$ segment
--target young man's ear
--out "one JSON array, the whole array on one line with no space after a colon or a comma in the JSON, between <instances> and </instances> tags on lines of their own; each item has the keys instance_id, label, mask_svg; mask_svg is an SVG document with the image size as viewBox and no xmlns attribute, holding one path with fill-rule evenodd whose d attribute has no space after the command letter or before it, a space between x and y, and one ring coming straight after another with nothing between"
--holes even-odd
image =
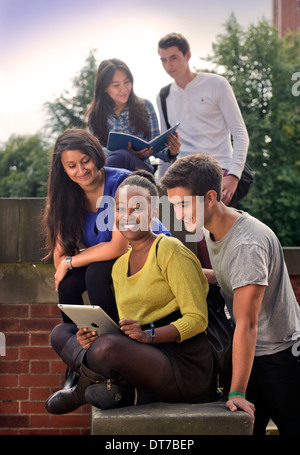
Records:
<instances>
[{"instance_id":1,"label":"young man's ear","mask_svg":"<svg viewBox=\"0 0 300 455\"><path fill-rule=\"evenodd\" d=\"M217 201L217 192L214 190L210 190L206 193L205 198L206 202L211 206L213 206Z\"/></svg>"},{"instance_id":2,"label":"young man's ear","mask_svg":"<svg viewBox=\"0 0 300 455\"><path fill-rule=\"evenodd\" d=\"M187 61L189 61L191 57L191 52L192 51L188 50L185 55L187 59Z\"/></svg>"}]
</instances>

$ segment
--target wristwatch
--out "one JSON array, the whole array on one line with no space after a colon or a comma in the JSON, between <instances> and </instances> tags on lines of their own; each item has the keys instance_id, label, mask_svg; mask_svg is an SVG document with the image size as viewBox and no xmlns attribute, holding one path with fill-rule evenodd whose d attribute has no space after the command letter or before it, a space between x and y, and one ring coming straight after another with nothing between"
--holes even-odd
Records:
<instances>
[{"instance_id":1,"label":"wristwatch","mask_svg":"<svg viewBox=\"0 0 300 455\"><path fill-rule=\"evenodd\" d=\"M68 265L69 270L72 270L72 263L71 265L72 261L72 257L70 256L69 256L65 258L65 261Z\"/></svg>"}]
</instances>

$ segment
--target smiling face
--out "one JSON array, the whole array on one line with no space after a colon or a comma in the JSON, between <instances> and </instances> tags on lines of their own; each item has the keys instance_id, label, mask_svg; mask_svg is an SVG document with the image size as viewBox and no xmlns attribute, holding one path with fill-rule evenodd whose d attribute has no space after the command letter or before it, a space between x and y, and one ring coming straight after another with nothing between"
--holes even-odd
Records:
<instances>
[{"instance_id":1,"label":"smiling face","mask_svg":"<svg viewBox=\"0 0 300 455\"><path fill-rule=\"evenodd\" d=\"M190 232L194 232L198 229L203 227L204 223L204 197L198 196L193 195L189 189L181 187L174 187L176 188L167 189L169 199L174 208L177 220L183 220L186 229Z\"/></svg>"},{"instance_id":2,"label":"smiling face","mask_svg":"<svg viewBox=\"0 0 300 455\"><path fill-rule=\"evenodd\" d=\"M84 189L96 182L99 178L99 171L90 156L81 152L80 150L65 150L61 155L61 161L65 171L69 178L80 186Z\"/></svg>"},{"instance_id":3,"label":"smiling face","mask_svg":"<svg viewBox=\"0 0 300 455\"><path fill-rule=\"evenodd\" d=\"M132 186L125 186L120 188L115 197L116 211L116 226L126 239L130 241L141 239L151 231L151 220L154 215L151 209L151 198L148 191L144 188Z\"/></svg>"},{"instance_id":4,"label":"smiling face","mask_svg":"<svg viewBox=\"0 0 300 455\"><path fill-rule=\"evenodd\" d=\"M116 70L114 74L111 82L108 86L106 90L107 93L114 102L116 107L120 110L125 107L128 101L130 94L132 90L132 84L128 75L125 71L121 70Z\"/></svg>"}]
</instances>

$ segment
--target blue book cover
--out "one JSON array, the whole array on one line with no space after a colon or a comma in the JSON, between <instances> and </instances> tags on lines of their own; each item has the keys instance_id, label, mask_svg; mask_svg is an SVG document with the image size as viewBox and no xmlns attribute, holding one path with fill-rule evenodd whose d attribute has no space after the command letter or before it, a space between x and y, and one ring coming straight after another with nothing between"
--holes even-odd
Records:
<instances>
[{"instance_id":1,"label":"blue book cover","mask_svg":"<svg viewBox=\"0 0 300 455\"><path fill-rule=\"evenodd\" d=\"M128 143L131 143L133 149L138 151L143 149L153 147L152 156L154 156L166 147L167 139L169 135L174 133L180 124L178 123L160 135L150 141L146 141L138 137L126 133L118 132L110 132L109 134L107 148L108 150L113 151L123 149L128 149Z\"/></svg>"}]
</instances>

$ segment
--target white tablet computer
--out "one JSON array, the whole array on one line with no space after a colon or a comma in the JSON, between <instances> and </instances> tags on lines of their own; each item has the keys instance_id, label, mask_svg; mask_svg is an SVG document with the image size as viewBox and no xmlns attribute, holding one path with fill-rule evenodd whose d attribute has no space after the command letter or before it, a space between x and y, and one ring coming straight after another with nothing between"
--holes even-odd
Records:
<instances>
[{"instance_id":1,"label":"white tablet computer","mask_svg":"<svg viewBox=\"0 0 300 455\"><path fill-rule=\"evenodd\" d=\"M89 331L94 331L98 334L109 333L116 333L123 334L122 330L107 314L100 306L86 305L58 304L58 306L78 327L83 328L87 327Z\"/></svg>"}]
</instances>

